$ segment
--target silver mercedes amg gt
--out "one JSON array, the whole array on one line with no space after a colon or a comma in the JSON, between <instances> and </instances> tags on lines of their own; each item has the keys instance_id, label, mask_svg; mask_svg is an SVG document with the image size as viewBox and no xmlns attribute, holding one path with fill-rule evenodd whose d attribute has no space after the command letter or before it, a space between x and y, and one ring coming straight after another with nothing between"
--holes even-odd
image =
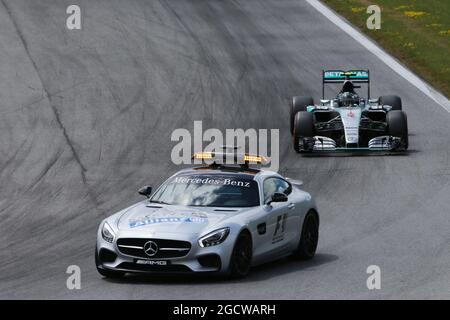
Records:
<instances>
[{"instance_id":1,"label":"silver mercedes amg gt","mask_svg":"<svg viewBox=\"0 0 450 320\"><path fill-rule=\"evenodd\" d=\"M105 277L120 277L127 273L153 272L184 273L194 272L203 273L211 272L228 275L232 277L244 277L249 271L251 266L260 264L292 254L300 259L311 259L315 255L319 232L319 215L314 201L310 194L298 188L301 183L284 177L274 172L251 167L248 161L262 163L263 157L242 155L245 164L238 166L222 165L214 163L179 171L168 179L152 195L152 188L147 185L138 191L148 198L103 220L99 225L95 254L95 261L98 272ZM212 159L225 154L202 153L193 155L197 159Z\"/></svg>"}]
</instances>

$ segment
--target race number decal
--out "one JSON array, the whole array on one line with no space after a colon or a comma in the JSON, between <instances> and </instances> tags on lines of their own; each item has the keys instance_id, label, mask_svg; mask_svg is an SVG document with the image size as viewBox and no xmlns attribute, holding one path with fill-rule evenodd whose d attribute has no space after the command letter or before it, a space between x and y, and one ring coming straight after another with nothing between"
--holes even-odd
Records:
<instances>
[{"instance_id":1,"label":"race number decal","mask_svg":"<svg viewBox=\"0 0 450 320\"><path fill-rule=\"evenodd\" d=\"M275 229L272 240L272 244L274 244L284 239L285 223L287 218L287 214L285 214L277 216L277 221Z\"/></svg>"}]
</instances>

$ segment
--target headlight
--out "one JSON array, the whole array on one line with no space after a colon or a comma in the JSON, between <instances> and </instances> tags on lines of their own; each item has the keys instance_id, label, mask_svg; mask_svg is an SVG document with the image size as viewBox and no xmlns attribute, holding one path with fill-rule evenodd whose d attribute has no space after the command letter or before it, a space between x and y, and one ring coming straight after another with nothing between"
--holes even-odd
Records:
<instances>
[{"instance_id":1,"label":"headlight","mask_svg":"<svg viewBox=\"0 0 450 320\"><path fill-rule=\"evenodd\" d=\"M103 225L102 230L102 236L104 240L110 243L112 243L114 239L114 233L112 229L109 225L109 224L105 222Z\"/></svg>"},{"instance_id":2,"label":"headlight","mask_svg":"<svg viewBox=\"0 0 450 320\"><path fill-rule=\"evenodd\" d=\"M226 228L219 229L208 234L204 236L199 239L199 245L202 247L208 247L217 245L221 243L226 239L229 234L230 230L227 226Z\"/></svg>"}]
</instances>

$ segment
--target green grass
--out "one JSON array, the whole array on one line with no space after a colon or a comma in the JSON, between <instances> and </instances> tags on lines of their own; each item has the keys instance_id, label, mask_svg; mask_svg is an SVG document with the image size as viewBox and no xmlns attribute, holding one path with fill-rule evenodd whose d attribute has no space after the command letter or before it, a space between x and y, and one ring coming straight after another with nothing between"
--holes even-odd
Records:
<instances>
[{"instance_id":1,"label":"green grass","mask_svg":"<svg viewBox=\"0 0 450 320\"><path fill-rule=\"evenodd\" d=\"M364 0L321 0L340 14L381 45L387 51L400 60L412 70L448 97L450 97L450 0L378 0L374 1ZM381 10L381 30L369 30L366 26L366 21L369 16L366 12L367 7L372 4L380 6Z\"/></svg>"}]
</instances>

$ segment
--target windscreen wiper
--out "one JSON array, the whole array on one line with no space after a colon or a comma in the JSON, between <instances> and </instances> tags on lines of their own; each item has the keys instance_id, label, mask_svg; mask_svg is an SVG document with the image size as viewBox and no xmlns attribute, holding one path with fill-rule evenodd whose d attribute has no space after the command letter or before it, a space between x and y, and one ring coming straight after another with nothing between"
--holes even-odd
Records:
<instances>
[{"instance_id":1,"label":"windscreen wiper","mask_svg":"<svg viewBox=\"0 0 450 320\"><path fill-rule=\"evenodd\" d=\"M152 203L156 203L160 204L171 205L168 203L163 201L155 200L151 200L148 202Z\"/></svg>"}]
</instances>

